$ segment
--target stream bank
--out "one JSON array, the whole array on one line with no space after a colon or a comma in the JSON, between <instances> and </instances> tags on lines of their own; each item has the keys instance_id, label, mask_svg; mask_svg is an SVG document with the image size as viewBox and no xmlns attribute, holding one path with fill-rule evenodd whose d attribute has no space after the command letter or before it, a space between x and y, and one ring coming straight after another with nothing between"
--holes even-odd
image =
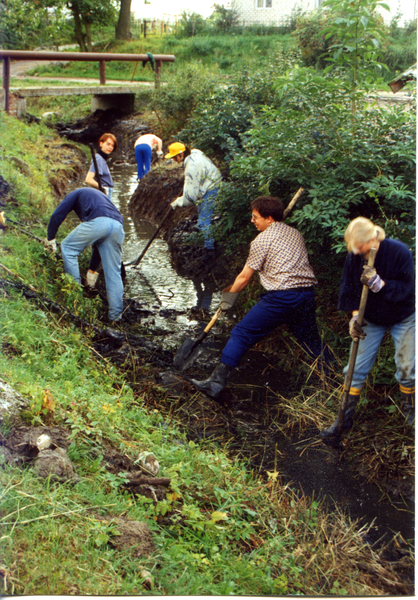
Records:
<instances>
[{"instance_id":1,"label":"stream bank","mask_svg":"<svg viewBox=\"0 0 418 600\"><path fill-rule=\"evenodd\" d=\"M253 349L225 392L219 405L196 391L187 380L189 376L200 376L209 372L219 357L219 352L230 328L230 322L221 322L209 341L206 354L186 376L172 372L173 349L161 351L167 340L167 328L156 328L152 321L158 313L174 330L179 312L144 304L140 299L133 303L122 334L112 339L96 338L94 349L105 358L119 365L139 397L145 390L147 406L179 420L192 439L201 440L209 439L223 446L229 445L236 454L247 457L249 466L267 477L267 472L277 473L285 485L291 482L306 494L311 493L300 479L302 472L317 475L313 488L318 494L331 473L348 485L338 487L335 479L330 490L339 493L338 502L344 505L344 495L351 491L354 496L361 497L359 512L365 514L364 506L376 503L376 496L369 493L364 476L353 490L348 489L359 480L349 475L352 468L350 438L343 454L332 451L318 444L317 435L318 428L311 417L314 410L327 403L331 387L314 373L309 375L310 366L306 364L303 353L280 332L258 347ZM381 453L385 428L393 425L393 418L382 418L383 431L369 442L377 445ZM202 327L202 319L182 325L182 333L191 334ZM359 419L358 430L371 431L366 419ZM394 470L393 481L402 477L402 472ZM386 505L385 499L379 503L379 509ZM382 526L390 533L390 526L386 523ZM399 525L394 525L393 531L400 531ZM407 530L403 537L411 538ZM405 431L403 435L405 440L409 434ZM405 508L398 511L404 516ZM328 470L322 469L327 462ZM310 460L302 462L308 455ZM354 468L351 475L357 475ZM289 469L294 466L294 474Z\"/></svg>"},{"instance_id":2,"label":"stream bank","mask_svg":"<svg viewBox=\"0 0 418 600\"><path fill-rule=\"evenodd\" d=\"M307 362L304 354L287 335L278 331L251 350L235 373L218 403L199 393L197 398L189 379L206 377L217 362L231 326L231 319L220 319L205 344L206 350L187 373L175 373L170 360L184 335L196 338L214 311L214 304L181 311L179 305L144 305L137 299L139 308L129 322L139 332L143 326L153 333L153 342L167 353L155 363L154 381L166 387L169 414L175 411L193 439L211 438L231 447L239 454L247 457L252 467L264 473L275 470L278 464L280 473L287 482L291 481L306 494L314 494L347 507L355 519L365 517L367 522L378 520L372 540L390 536L386 529L385 518L392 522L389 531L400 532L405 539L413 539L414 483L406 474L405 452L409 453L413 442L408 429L401 420L383 410L381 396L387 389L371 394L372 413L360 413L355 430L345 441L343 450L335 450L324 445L319 438L319 431L334 415L339 402L334 390L342 381L340 365L326 381ZM213 265L205 264L201 245L188 243L188 236L194 233L197 216L195 206L174 211L162 228L161 236L167 243L174 270L182 276L219 290L232 280L242 266L231 258L226 260L220 247ZM149 221L155 226L159 225L171 201L180 195L183 185L183 168L170 161L157 161L155 155L152 170L139 184L131 184L129 202L125 209L133 220ZM121 141L115 161L116 170L120 169L119 178L124 181L135 169L134 142L138 134L150 130L139 118L118 119L108 111L98 111L84 122L71 127L77 140L85 143L110 126ZM99 347L98 351L112 357L135 381L140 363L146 364L149 359L137 356L138 349L114 349ZM396 452L392 446L385 448L385 432L394 431L405 441ZM375 429L371 423L378 417L379 429ZM147 278L152 283L152 271ZM328 407L324 417L323 406Z\"/></svg>"}]
</instances>

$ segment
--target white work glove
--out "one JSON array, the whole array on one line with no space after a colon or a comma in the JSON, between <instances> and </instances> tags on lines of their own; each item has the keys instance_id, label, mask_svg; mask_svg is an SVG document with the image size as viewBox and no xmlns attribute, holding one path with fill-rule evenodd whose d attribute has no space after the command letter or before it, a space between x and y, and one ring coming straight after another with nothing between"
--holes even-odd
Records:
<instances>
[{"instance_id":1,"label":"white work glove","mask_svg":"<svg viewBox=\"0 0 418 600\"><path fill-rule=\"evenodd\" d=\"M57 252L57 246L56 241L55 239L51 240L49 240L45 239L44 244L45 242L45 246L50 252L55 253Z\"/></svg>"},{"instance_id":2,"label":"white work glove","mask_svg":"<svg viewBox=\"0 0 418 600\"><path fill-rule=\"evenodd\" d=\"M372 292L376 293L380 291L383 286L383 281L377 273L375 268L364 265L363 268L363 272L360 279L361 283L362 283L368 286Z\"/></svg>"},{"instance_id":3,"label":"white work glove","mask_svg":"<svg viewBox=\"0 0 418 600\"><path fill-rule=\"evenodd\" d=\"M364 320L361 327L358 323L357 320L358 315L356 313L351 319L349 323L349 333L354 342L358 338L363 339L368 335L364 332L362 326L368 325L367 324Z\"/></svg>"},{"instance_id":4,"label":"white work glove","mask_svg":"<svg viewBox=\"0 0 418 600\"><path fill-rule=\"evenodd\" d=\"M178 198L171 203L171 206L173 209L177 207L184 207L191 206L193 203L189 201L183 196Z\"/></svg>"},{"instance_id":5,"label":"white work glove","mask_svg":"<svg viewBox=\"0 0 418 600\"><path fill-rule=\"evenodd\" d=\"M159 158L163 157L163 152L159 150L156 152L156 153Z\"/></svg>"},{"instance_id":6,"label":"white work glove","mask_svg":"<svg viewBox=\"0 0 418 600\"><path fill-rule=\"evenodd\" d=\"M226 311L232 308L235 304L238 298L239 294L239 292L233 293L229 292L229 291L232 286L229 286L222 291L221 298L220 307L222 311Z\"/></svg>"},{"instance_id":7,"label":"white work glove","mask_svg":"<svg viewBox=\"0 0 418 600\"><path fill-rule=\"evenodd\" d=\"M99 274L96 272L91 273L90 271L87 271L86 278L86 282L88 287L90 288L94 288Z\"/></svg>"}]
</instances>

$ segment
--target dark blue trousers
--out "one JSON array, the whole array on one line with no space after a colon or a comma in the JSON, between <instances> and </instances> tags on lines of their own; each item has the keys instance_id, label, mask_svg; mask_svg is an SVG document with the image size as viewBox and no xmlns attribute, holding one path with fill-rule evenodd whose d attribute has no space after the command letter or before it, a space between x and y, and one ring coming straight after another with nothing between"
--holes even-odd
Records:
<instances>
[{"instance_id":1,"label":"dark blue trousers","mask_svg":"<svg viewBox=\"0 0 418 600\"><path fill-rule=\"evenodd\" d=\"M305 292L301 287L294 290L278 291L272 291L262 294L258 302L234 328L222 354L222 362L232 367L237 367L242 357L248 349L263 338L281 324L287 324L298 341L308 352L314 358L320 356L324 349L319 334L316 322L315 307L315 294L313 288L306 288Z\"/></svg>"},{"instance_id":2,"label":"dark blue trousers","mask_svg":"<svg viewBox=\"0 0 418 600\"><path fill-rule=\"evenodd\" d=\"M152 151L151 147L147 144L138 144L135 148L135 155L137 164L138 174L138 179L140 180L150 171L151 165L152 155Z\"/></svg>"}]
</instances>

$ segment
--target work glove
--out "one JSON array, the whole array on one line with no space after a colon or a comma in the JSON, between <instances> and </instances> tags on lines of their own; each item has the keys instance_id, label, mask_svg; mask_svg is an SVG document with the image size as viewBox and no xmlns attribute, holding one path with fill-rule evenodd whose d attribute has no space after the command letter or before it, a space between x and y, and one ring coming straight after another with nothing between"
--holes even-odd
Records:
<instances>
[{"instance_id":1,"label":"work glove","mask_svg":"<svg viewBox=\"0 0 418 600\"><path fill-rule=\"evenodd\" d=\"M361 282L369 287L372 292L376 293L380 291L383 286L383 281L377 273L375 268L364 265L363 268L363 272L360 278Z\"/></svg>"},{"instance_id":2,"label":"work glove","mask_svg":"<svg viewBox=\"0 0 418 600\"><path fill-rule=\"evenodd\" d=\"M220 306L222 310L222 311L226 311L232 308L235 304L238 298L239 294L239 292L232 293L230 292L229 291L232 286L229 286L222 291Z\"/></svg>"},{"instance_id":3,"label":"work glove","mask_svg":"<svg viewBox=\"0 0 418 600\"><path fill-rule=\"evenodd\" d=\"M51 240L44 239L46 240L44 241L46 249L52 253L56 253L57 251L57 245L55 239Z\"/></svg>"},{"instance_id":4,"label":"work glove","mask_svg":"<svg viewBox=\"0 0 418 600\"><path fill-rule=\"evenodd\" d=\"M159 158L162 158L163 156L163 152L158 150L156 153Z\"/></svg>"},{"instance_id":5,"label":"work glove","mask_svg":"<svg viewBox=\"0 0 418 600\"><path fill-rule=\"evenodd\" d=\"M357 339L364 339L367 335L363 330L362 326L358 325L357 319L358 315L354 315L351 319L349 323L349 333L351 337L354 341ZM367 323L363 321L363 325L367 325Z\"/></svg>"},{"instance_id":6,"label":"work glove","mask_svg":"<svg viewBox=\"0 0 418 600\"><path fill-rule=\"evenodd\" d=\"M90 288L94 288L99 275L97 272L91 273L89 272L91 271L87 271L86 278L86 282L88 287Z\"/></svg>"},{"instance_id":7,"label":"work glove","mask_svg":"<svg viewBox=\"0 0 418 600\"><path fill-rule=\"evenodd\" d=\"M184 207L191 206L193 203L189 201L183 196L178 198L171 203L171 207L174 209L178 207Z\"/></svg>"}]
</instances>

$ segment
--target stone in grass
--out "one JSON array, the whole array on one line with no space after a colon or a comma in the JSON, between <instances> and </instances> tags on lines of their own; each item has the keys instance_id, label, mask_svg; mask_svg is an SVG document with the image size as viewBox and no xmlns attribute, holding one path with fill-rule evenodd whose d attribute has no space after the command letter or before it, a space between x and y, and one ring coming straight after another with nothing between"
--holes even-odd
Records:
<instances>
[{"instance_id":1,"label":"stone in grass","mask_svg":"<svg viewBox=\"0 0 418 600\"><path fill-rule=\"evenodd\" d=\"M53 450L47 449L40 451L34 463L34 469L37 475L41 478L46 478L50 477L51 480L62 483L67 481L71 481L75 482L79 481L79 477L75 472L73 465L66 452L61 448L58 447Z\"/></svg>"}]
</instances>

